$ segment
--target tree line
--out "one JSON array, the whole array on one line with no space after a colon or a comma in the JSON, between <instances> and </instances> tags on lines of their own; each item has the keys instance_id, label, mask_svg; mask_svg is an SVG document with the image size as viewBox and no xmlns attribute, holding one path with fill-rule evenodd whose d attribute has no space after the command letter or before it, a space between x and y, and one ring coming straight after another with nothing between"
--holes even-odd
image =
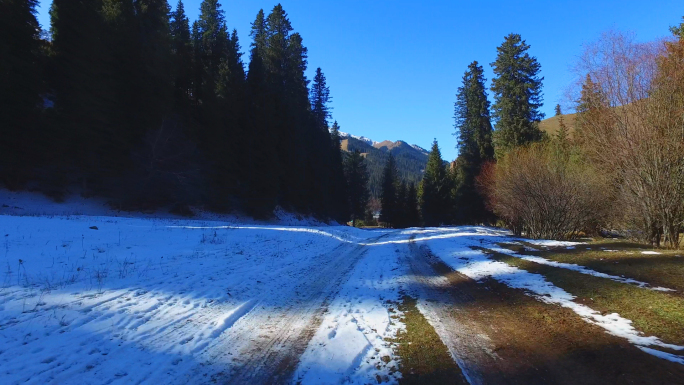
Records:
<instances>
[{"instance_id":1,"label":"tree line","mask_svg":"<svg viewBox=\"0 0 684 385\"><path fill-rule=\"evenodd\" d=\"M497 58L491 65L495 74L491 87L494 97L494 104L489 102L483 68L476 60L469 65L462 78L462 83L457 92L454 112L458 157L452 164L443 161L437 141L433 143L422 180L417 188L417 201L410 203L412 211L415 206L419 208L420 218L409 225L422 224L428 226L459 224L487 224L496 222L496 216L488 202L488 198L477 177L493 162L504 157L512 149L545 139L545 135L539 128L539 123L545 116L540 110L543 101L541 67L537 60L528 53L530 47L517 33L506 36L503 44L497 48ZM391 162L390 158L383 176L382 209L380 220L392 226L402 227L406 224L398 224L394 218L402 216L396 208L398 179L392 180L392 172L386 172Z\"/></svg>"},{"instance_id":2,"label":"tree line","mask_svg":"<svg viewBox=\"0 0 684 385\"><path fill-rule=\"evenodd\" d=\"M492 105L488 100L482 68L476 61L470 64L458 91L455 111L459 156L449 169L442 161L435 142L419 191L419 204L424 225L489 223L507 227L515 234L539 238L572 238L599 233L607 229L618 231L623 236L640 239L654 246L680 247L684 223L684 65L684 23L671 28L672 37L652 42L638 43L632 35L614 32L604 34L596 43L587 45L576 67L578 86L572 105L575 111L572 127L566 121L560 104L555 107L558 130L552 133L542 132L538 125L545 115L539 111L543 100L539 62L527 52L530 47L517 34L509 35L498 49L497 59L492 64L495 76L490 89L494 96ZM387 193L383 192L383 203L392 201L393 188L385 182ZM393 210L391 202L387 210Z\"/></svg>"},{"instance_id":3,"label":"tree line","mask_svg":"<svg viewBox=\"0 0 684 385\"><path fill-rule=\"evenodd\" d=\"M632 35L616 32L605 33L596 43L587 45L576 67L578 85L573 104L575 112L573 128L566 125L560 106L556 108L559 130L546 140L510 151L495 165L487 168L480 178L488 197L489 206L515 233L548 238L573 238L610 229L623 236L639 239L655 246L679 247L684 224L684 118L681 112L684 108L684 31L684 24L672 28L673 37L653 42L638 43Z\"/></svg>"},{"instance_id":4,"label":"tree line","mask_svg":"<svg viewBox=\"0 0 684 385\"><path fill-rule=\"evenodd\" d=\"M247 69L237 32L228 28L219 0L202 0L199 18L191 24L180 0L173 11L165 0L54 0L50 12L51 22L49 34L41 31L35 17L37 0L7 0L0 4L0 117L3 138L0 145L0 175L5 186L14 189L31 187L59 199L77 185L82 195L104 195L123 208L144 209L172 205L180 209L199 204L220 211L241 208L256 216L270 216L276 206L346 223L358 211L356 207L367 200L367 171L357 156L345 158L340 149L339 124L328 127L331 120L331 97L324 73L318 68L311 83L307 78L307 49L300 34L294 31L284 7L276 5L268 15L260 9L251 27Z\"/></svg>"}]
</instances>

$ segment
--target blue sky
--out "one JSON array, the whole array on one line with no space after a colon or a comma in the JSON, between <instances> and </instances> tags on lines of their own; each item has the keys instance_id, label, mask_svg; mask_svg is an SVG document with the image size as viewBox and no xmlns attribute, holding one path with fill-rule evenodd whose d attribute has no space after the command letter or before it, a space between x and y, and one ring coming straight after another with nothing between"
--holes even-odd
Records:
<instances>
[{"instance_id":1,"label":"blue sky","mask_svg":"<svg viewBox=\"0 0 684 385\"><path fill-rule=\"evenodd\" d=\"M531 46L530 53L537 57L542 67L545 99L544 112L551 117L555 103L563 102L564 93L573 78L571 67L582 49L582 44L596 40L603 31L615 29L635 32L640 40L649 40L668 35L668 27L679 23L684 13L684 4L679 0L584 0L566 1L550 0L458 1L436 0L413 1L403 0L350 0L340 1L318 0L282 0L282 4L288 13L295 31L300 32L309 51L309 79L320 65L327 78L333 98L333 118L338 121L343 131L377 140L402 140L428 148L434 137L438 140L445 160L453 160L456 156L453 122L453 104L463 73L470 62L477 59L484 66L487 79L492 77L490 63L495 59L497 47L510 32L519 33ZM221 0L228 26L237 29L244 52L249 46L249 28L259 9L269 12L277 2L257 0ZM49 27L48 11L51 0L41 0L38 19L45 29ZM183 0L190 20L196 19L201 0ZM173 8L177 0L170 0Z\"/></svg>"}]
</instances>

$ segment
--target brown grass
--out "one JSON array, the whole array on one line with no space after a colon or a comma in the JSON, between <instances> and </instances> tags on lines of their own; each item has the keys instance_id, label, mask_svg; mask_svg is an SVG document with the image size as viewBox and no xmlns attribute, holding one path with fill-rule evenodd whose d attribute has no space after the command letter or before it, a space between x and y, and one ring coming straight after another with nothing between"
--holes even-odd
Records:
<instances>
[{"instance_id":1,"label":"brown grass","mask_svg":"<svg viewBox=\"0 0 684 385\"><path fill-rule=\"evenodd\" d=\"M550 135L553 135L557 133L560 127L560 122L558 116L555 116L544 120L540 122L539 127L540 129ZM564 122L571 136L574 131L575 127L575 122L576 114L566 114L561 116L563 116Z\"/></svg>"},{"instance_id":2,"label":"brown grass","mask_svg":"<svg viewBox=\"0 0 684 385\"><path fill-rule=\"evenodd\" d=\"M488 251L495 259L531 272L540 274L555 285L578 297L576 301L603 313L617 313L633 322L634 327L648 335L654 335L669 343L684 344L684 298L679 294L673 294L646 289L565 269L543 265L506 255ZM651 269L648 273L636 274L643 266L630 265L629 260L632 256L618 253L602 251L585 251L578 249L574 258L562 258L554 257L553 251L524 252L560 262L575 263L597 270L594 266L580 262L598 258L605 274L622 275L652 283L648 278L656 277L658 271L664 269L662 265ZM655 256L638 254L639 260L648 259ZM626 269L614 269L613 265L626 265ZM654 265L660 265L653 259Z\"/></svg>"},{"instance_id":3,"label":"brown grass","mask_svg":"<svg viewBox=\"0 0 684 385\"><path fill-rule=\"evenodd\" d=\"M398 307L403 313L402 321L406 326L406 331L399 333L395 341L398 345L397 353L401 358L400 371L402 375L401 384L468 384L463 376L460 369L452 359L450 353L433 328L417 308L415 299L405 296Z\"/></svg>"}]
</instances>

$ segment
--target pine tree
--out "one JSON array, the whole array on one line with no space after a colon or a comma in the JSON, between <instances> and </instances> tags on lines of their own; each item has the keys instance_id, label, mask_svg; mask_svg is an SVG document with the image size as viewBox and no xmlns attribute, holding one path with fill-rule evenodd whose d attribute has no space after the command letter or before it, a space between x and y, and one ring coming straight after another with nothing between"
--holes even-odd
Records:
<instances>
[{"instance_id":1,"label":"pine tree","mask_svg":"<svg viewBox=\"0 0 684 385\"><path fill-rule=\"evenodd\" d=\"M364 217L370 196L368 188L368 183L369 177L364 157L357 151L353 151L346 159L344 165L344 172L349 193L349 209L352 221L352 226L356 226L356 220Z\"/></svg>"},{"instance_id":2,"label":"pine tree","mask_svg":"<svg viewBox=\"0 0 684 385\"><path fill-rule=\"evenodd\" d=\"M182 0L179 0L175 11L171 13L171 18L170 25L173 51L175 66L175 83L174 102L176 109L185 109L190 105L194 97L192 90L193 62L193 52L189 20L186 16Z\"/></svg>"},{"instance_id":3,"label":"pine tree","mask_svg":"<svg viewBox=\"0 0 684 385\"><path fill-rule=\"evenodd\" d=\"M393 227L396 225L398 212L397 192L398 174L395 159L391 152L390 152L383 172L381 186L382 190L381 195L381 206L380 221L385 223L387 227Z\"/></svg>"},{"instance_id":4,"label":"pine tree","mask_svg":"<svg viewBox=\"0 0 684 385\"><path fill-rule=\"evenodd\" d=\"M582 86L580 98L576 103L576 114L574 138L580 142L584 140L582 126L586 124L591 124L605 119L609 119L609 115L603 111L609 107L609 103L599 85L592 80L591 76L588 73Z\"/></svg>"},{"instance_id":5,"label":"pine tree","mask_svg":"<svg viewBox=\"0 0 684 385\"><path fill-rule=\"evenodd\" d=\"M330 191L329 195L332 206L331 217L339 222L346 222L351 214L350 193L345 174L345 168L343 160L339 127L337 120L333 124L330 135L331 148L330 153L330 181L329 185ZM366 171L364 186L367 192L367 186L368 176ZM360 202L365 206L369 197L367 196Z\"/></svg>"},{"instance_id":6,"label":"pine tree","mask_svg":"<svg viewBox=\"0 0 684 385\"><path fill-rule=\"evenodd\" d=\"M41 65L39 26L35 16L37 4L37 0L5 0L0 3L0 139L0 181L10 186L20 178L27 166L39 152L35 147L35 136L33 130L37 123L37 117L39 112L40 94L42 86L40 69Z\"/></svg>"},{"instance_id":7,"label":"pine tree","mask_svg":"<svg viewBox=\"0 0 684 385\"><path fill-rule=\"evenodd\" d=\"M63 132L65 146L63 150L63 161L80 171L81 180L86 190L90 187L88 181L97 177L101 170L101 157L109 139L116 131L112 123L119 117L112 115L121 113L113 105L118 100L116 81L113 68L113 56L108 43L108 30L101 12L104 3L100 0L80 3L69 0L54 0L50 9L54 74L52 84L55 94L55 107L57 114L55 126Z\"/></svg>"},{"instance_id":8,"label":"pine tree","mask_svg":"<svg viewBox=\"0 0 684 385\"><path fill-rule=\"evenodd\" d=\"M565 123L564 118L561 107L558 103L555 108L555 116L557 117L559 124L559 128L556 136L560 143L567 143L569 138L569 134L568 129Z\"/></svg>"},{"instance_id":9,"label":"pine tree","mask_svg":"<svg viewBox=\"0 0 684 385\"><path fill-rule=\"evenodd\" d=\"M247 80L247 96L249 101L248 110L248 123L252 130L247 130L248 135L246 145L249 150L247 154L249 175L248 184L250 194L245 199L248 212L259 217L265 217L270 216L277 203L279 183L278 182L278 159L276 149L276 137L270 130L269 117L271 99L268 93L265 70L262 59L257 48L252 44L251 55Z\"/></svg>"},{"instance_id":10,"label":"pine tree","mask_svg":"<svg viewBox=\"0 0 684 385\"><path fill-rule=\"evenodd\" d=\"M330 91L327 85L325 76L320 67L316 70L311 89L310 96L311 110L315 121L319 128L322 129L327 130L328 124L328 119L331 117L329 104L333 100L330 96Z\"/></svg>"},{"instance_id":11,"label":"pine tree","mask_svg":"<svg viewBox=\"0 0 684 385\"><path fill-rule=\"evenodd\" d=\"M408 187L406 202L406 214L405 223L407 227L416 227L420 225L420 215L418 203L418 195L417 190L414 184L410 183Z\"/></svg>"},{"instance_id":12,"label":"pine tree","mask_svg":"<svg viewBox=\"0 0 684 385\"><path fill-rule=\"evenodd\" d=\"M494 94L495 101L492 107L492 114L496 122L496 127L494 139L497 158L501 156L514 147L541 140L544 133L539 129L538 124L544 117L543 113L539 111L543 101L542 88L543 77L539 76L541 67L535 58L529 55L528 51L530 47L517 33L506 36L503 44L497 48L498 53L496 61L491 64L496 76L493 80L491 89Z\"/></svg>"},{"instance_id":13,"label":"pine tree","mask_svg":"<svg viewBox=\"0 0 684 385\"><path fill-rule=\"evenodd\" d=\"M248 171L245 165L246 157L240 144L245 140L245 121L244 112L245 76L237 34L229 32L225 22L224 12L217 0L202 0L199 17L193 26L193 35L195 72L194 91L198 107L197 118L204 127L198 137L202 148L211 164L212 204L214 208L224 210L228 208L229 201L227 197L244 197L249 194L246 190L248 175Z\"/></svg>"},{"instance_id":14,"label":"pine tree","mask_svg":"<svg viewBox=\"0 0 684 385\"><path fill-rule=\"evenodd\" d=\"M454 173L451 177L452 182L455 186L455 201L456 221L460 223L475 223L482 222L490 215L485 208L484 199L477 190L475 180L484 163L491 161L494 157L494 151L492 141L492 129L489 112L490 105L487 97L483 69L476 61L470 64L463 77L463 84L458 90L455 110L456 132L459 154Z\"/></svg>"},{"instance_id":15,"label":"pine tree","mask_svg":"<svg viewBox=\"0 0 684 385\"><path fill-rule=\"evenodd\" d=\"M490 116L490 104L487 97L483 68L475 60L469 66L463 77L463 84L458 90L455 106L455 115L459 154L463 154L477 163L492 160L494 156L494 150L492 142L492 128Z\"/></svg>"},{"instance_id":16,"label":"pine tree","mask_svg":"<svg viewBox=\"0 0 684 385\"><path fill-rule=\"evenodd\" d=\"M172 38L169 19L170 9L166 0L136 0L135 5L135 12L138 29L138 33L134 40L140 41L139 62L135 63L136 73L132 76L137 83L132 86L137 92L136 120L140 123L142 131L156 130L161 126L163 120L168 117L173 106L174 72L170 64L173 57Z\"/></svg>"},{"instance_id":17,"label":"pine tree","mask_svg":"<svg viewBox=\"0 0 684 385\"><path fill-rule=\"evenodd\" d=\"M252 24L250 35L254 41L251 44L252 52L252 56L256 55L260 57L262 61L264 57L267 44L268 35L267 34L267 28L264 11L260 9L255 20Z\"/></svg>"},{"instance_id":18,"label":"pine tree","mask_svg":"<svg viewBox=\"0 0 684 385\"><path fill-rule=\"evenodd\" d=\"M269 130L275 136L276 148L278 159L279 203L285 207L301 211L311 210L311 204L322 197L315 197L311 201L311 191L308 190L310 173L306 169L307 154L305 150L309 141L306 134L312 130L313 122L310 113L310 104L308 98L308 83L304 74L306 67L306 48L302 46L301 36L291 33L293 29L286 13L282 6L278 3L266 18L263 59L270 98L272 102L269 106ZM257 47L261 45L260 40L255 40ZM257 30L260 26L255 23Z\"/></svg>"},{"instance_id":19,"label":"pine tree","mask_svg":"<svg viewBox=\"0 0 684 385\"><path fill-rule=\"evenodd\" d=\"M422 214L424 222L426 226L437 226L448 223L451 204L450 194L451 188L446 169L443 162L437 141L434 140L423 179L421 182L419 195Z\"/></svg>"},{"instance_id":20,"label":"pine tree","mask_svg":"<svg viewBox=\"0 0 684 385\"><path fill-rule=\"evenodd\" d=\"M310 92L309 97L311 108L312 127L308 128L309 134L305 135L308 159L307 163L307 178L309 185L308 191L310 195L309 200L310 208L315 212L326 216L344 220L336 211L340 204L344 207L346 202L345 196L341 195L341 200L336 203L333 196L335 192L332 188L332 182L335 177L344 180L341 162L336 169L337 175L331 175L333 156L333 146L328 128L328 120L330 116L330 109L329 104L331 100L329 87L327 86L326 79L321 69L317 68Z\"/></svg>"},{"instance_id":21,"label":"pine tree","mask_svg":"<svg viewBox=\"0 0 684 385\"><path fill-rule=\"evenodd\" d=\"M407 227L407 214L408 210L407 199L408 198L407 193L408 193L407 188L406 182L402 180L399 184L397 191L397 212L396 227L401 228Z\"/></svg>"}]
</instances>

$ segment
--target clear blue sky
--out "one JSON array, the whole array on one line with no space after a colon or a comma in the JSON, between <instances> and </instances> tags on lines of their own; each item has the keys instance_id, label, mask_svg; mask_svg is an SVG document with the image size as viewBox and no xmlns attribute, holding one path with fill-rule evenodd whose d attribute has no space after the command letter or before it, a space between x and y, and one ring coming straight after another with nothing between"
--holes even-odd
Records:
<instances>
[{"instance_id":1,"label":"clear blue sky","mask_svg":"<svg viewBox=\"0 0 684 385\"><path fill-rule=\"evenodd\" d=\"M582 44L593 41L605 30L614 29L634 31L640 40L649 40L668 35L668 27L679 23L684 13L684 3L680 0L532 0L470 1L428 0L422 1L390 0L282 0L282 4L288 13L295 31L300 32L309 51L309 79L319 65L326 75L333 99L333 116L345 132L369 137L377 141L399 139L428 148L434 137L438 140L445 160L453 160L456 155L453 122L453 102L463 74L470 61L477 60L484 65L487 78L492 78L490 63L495 59L497 47L509 32L519 33L531 46L531 54L537 57L542 66L545 100L543 111L551 117L555 103L562 102L564 91L572 80L571 65L580 52ZM221 0L229 28L236 28L244 51L248 50L250 24L261 7L268 13L277 0ZM52 0L40 0L39 20L45 29L49 28L48 10ZM183 0L190 20L196 19L201 0ZM177 0L170 0L174 8Z\"/></svg>"}]
</instances>

